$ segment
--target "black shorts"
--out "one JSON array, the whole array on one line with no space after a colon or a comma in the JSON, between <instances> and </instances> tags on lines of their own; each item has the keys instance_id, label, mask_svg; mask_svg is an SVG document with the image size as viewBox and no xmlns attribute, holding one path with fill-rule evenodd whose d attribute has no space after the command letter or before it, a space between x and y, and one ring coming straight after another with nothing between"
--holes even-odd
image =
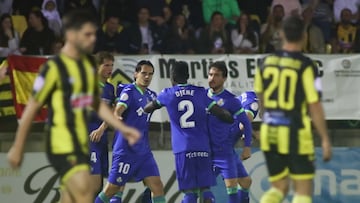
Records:
<instances>
[{"instance_id":1,"label":"black shorts","mask_svg":"<svg viewBox=\"0 0 360 203\"><path fill-rule=\"evenodd\" d=\"M288 176L295 180L300 180L313 179L315 172L315 168L314 161L315 163L315 158L314 154L309 155L287 154L280 154L273 151L264 152L266 162L270 178L269 179L270 183L276 181Z\"/></svg>"},{"instance_id":2,"label":"black shorts","mask_svg":"<svg viewBox=\"0 0 360 203\"><path fill-rule=\"evenodd\" d=\"M90 161L89 156L88 154L78 153L77 154L73 153L67 154L55 154L47 153L48 159L50 163L54 168L56 172L60 175L61 184L65 183L69 177L70 178L75 172L82 171L86 170L90 171L90 165L89 167Z\"/></svg>"}]
</instances>

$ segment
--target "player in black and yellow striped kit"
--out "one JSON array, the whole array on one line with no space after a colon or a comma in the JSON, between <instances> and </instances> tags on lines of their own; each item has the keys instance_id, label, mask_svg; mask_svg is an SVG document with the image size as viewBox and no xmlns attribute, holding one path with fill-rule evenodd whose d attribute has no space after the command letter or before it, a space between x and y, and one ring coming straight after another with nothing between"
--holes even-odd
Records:
<instances>
[{"instance_id":1,"label":"player in black and yellow striped kit","mask_svg":"<svg viewBox=\"0 0 360 203\"><path fill-rule=\"evenodd\" d=\"M312 60L308 58L301 53L302 47L302 43L305 37L305 31L303 21L297 17L290 17L283 23L282 36L284 41L283 46L283 50L265 57L260 66L256 71L254 89L260 97L263 113L263 121L260 128L260 145L261 149L264 153L272 187L266 192L261 199L260 203L280 203L288 192L289 186L289 177L293 181L295 192L292 203L312 203L312 197L311 199L313 189L312 182L315 170L314 163L314 147L311 128L311 122L308 112L309 112L313 122L322 140L323 158L327 162L331 157L331 145L329 140L322 106L320 100L321 81L317 76L316 68Z\"/></svg>"},{"instance_id":2,"label":"player in black and yellow striped kit","mask_svg":"<svg viewBox=\"0 0 360 203\"><path fill-rule=\"evenodd\" d=\"M93 15L85 11L78 10L70 13L65 16L63 20L63 25L66 42L61 52L61 54L47 61L43 66L34 84L34 92L28 103L20 122L16 135L15 141L8 154L8 159L10 164L14 169L21 165L25 141L32 121L37 111L42 105L47 104L49 113L48 118L47 154L49 161L61 177L61 202L75 202L88 203L93 202L95 186L91 181L90 175L89 158L89 134L87 126L87 119L91 109L96 109L100 117L109 124L124 132L130 143L134 143L140 136L138 131L132 128L128 127L116 118L105 102L100 102L98 83L95 72L96 65L89 54L92 52L96 38L96 20Z\"/></svg>"}]
</instances>

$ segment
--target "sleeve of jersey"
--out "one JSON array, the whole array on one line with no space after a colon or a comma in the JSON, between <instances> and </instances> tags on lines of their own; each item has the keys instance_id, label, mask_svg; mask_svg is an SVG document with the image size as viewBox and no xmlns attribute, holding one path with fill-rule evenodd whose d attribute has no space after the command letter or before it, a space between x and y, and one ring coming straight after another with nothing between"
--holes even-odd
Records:
<instances>
[{"instance_id":1,"label":"sleeve of jersey","mask_svg":"<svg viewBox=\"0 0 360 203\"><path fill-rule=\"evenodd\" d=\"M120 95L125 86L126 85L120 84L117 86L116 93L116 97L115 102L117 103L119 101L120 97Z\"/></svg>"},{"instance_id":2,"label":"sleeve of jersey","mask_svg":"<svg viewBox=\"0 0 360 203\"><path fill-rule=\"evenodd\" d=\"M319 93L321 90L321 82L320 77L315 78L314 68L311 66L307 66L309 67L306 67L301 77L302 83L304 90L307 104L308 103L314 103L319 101L320 100Z\"/></svg>"},{"instance_id":3,"label":"sleeve of jersey","mask_svg":"<svg viewBox=\"0 0 360 203\"><path fill-rule=\"evenodd\" d=\"M263 91L263 84L261 74L261 72L259 67L257 67L255 71L257 72L255 72L254 87L254 91L257 93L262 93Z\"/></svg>"},{"instance_id":4,"label":"sleeve of jersey","mask_svg":"<svg viewBox=\"0 0 360 203\"><path fill-rule=\"evenodd\" d=\"M106 102L109 106L110 105L114 104L115 100L114 87L110 84L105 84L105 85L102 91L102 97L101 95L102 100Z\"/></svg>"},{"instance_id":5,"label":"sleeve of jersey","mask_svg":"<svg viewBox=\"0 0 360 203\"><path fill-rule=\"evenodd\" d=\"M252 136L252 126L247 116L245 111L240 102L238 99L235 99L233 105L231 106L236 107L237 107L235 112L233 116L237 119L236 120L240 121L244 127L244 128L243 132L245 136L245 141L244 139L245 145L246 147L251 146Z\"/></svg>"},{"instance_id":6,"label":"sleeve of jersey","mask_svg":"<svg viewBox=\"0 0 360 203\"><path fill-rule=\"evenodd\" d=\"M131 102L131 89L129 88L125 88L121 93L119 99L117 103L117 106L122 105L127 109Z\"/></svg>"},{"instance_id":7,"label":"sleeve of jersey","mask_svg":"<svg viewBox=\"0 0 360 203\"><path fill-rule=\"evenodd\" d=\"M204 96L205 102L206 102L207 110L210 110L213 106L217 104L216 101L214 101L208 93L208 92L205 88L204 90L204 94L207 96Z\"/></svg>"},{"instance_id":8,"label":"sleeve of jersey","mask_svg":"<svg viewBox=\"0 0 360 203\"><path fill-rule=\"evenodd\" d=\"M165 89L161 91L159 95L157 95L156 101L157 103L160 107L165 106L166 106L169 100L167 99L168 95L167 94L167 90Z\"/></svg>"},{"instance_id":9,"label":"sleeve of jersey","mask_svg":"<svg viewBox=\"0 0 360 203\"><path fill-rule=\"evenodd\" d=\"M51 62L47 61L40 69L40 71L34 82L33 89L33 96L36 101L41 103L44 104L54 89L58 77L55 66Z\"/></svg>"}]
</instances>

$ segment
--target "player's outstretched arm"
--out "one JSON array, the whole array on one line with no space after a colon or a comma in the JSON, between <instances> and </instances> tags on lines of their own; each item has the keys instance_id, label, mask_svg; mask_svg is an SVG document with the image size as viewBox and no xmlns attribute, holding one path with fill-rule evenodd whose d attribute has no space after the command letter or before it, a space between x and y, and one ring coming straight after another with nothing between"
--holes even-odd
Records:
<instances>
[{"instance_id":1,"label":"player's outstretched arm","mask_svg":"<svg viewBox=\"0 0 360 203\"><path fill-rule=\"evenodd\" d=\"M28 103L23 113L21 120L20 120L18 128L17 128L15 140L8 153L7 156L8 161L12 168L16 168L20 167L22 162L23 156L23 151L27 136L32 124L32 122L37 112L40 108L42 105L41 103L36 101L34 98L30 98Z\"/></svg>"},{"instance_id":2,"label":"player's outstretched arm","mask_svg":"<svg viewBox=\"0 0 360 203\"><path fill-rule=\"evenodd\" d=\"M209 109L210 113L211 113L217 117L222 121L228 123L233 123L234 121L232 114L228 111L222 108L216 104Z\"/></svg>"},{"instance_id":3,"label":"player's outstretched arm","mask_svg":"<svg viewBox=\"0 0 360 203\"><path fill-rule=\"evenodd\" d=\"M327 126L324 118L325 118L323 109L322 105L319 100L318 102L313 103L309 104L309 111L314 125L318 133L321 138L322 143L323 155L323 159L324 161L328 161L331 159L332 153L331 145L329 137L327 131Z\"/></svg>"},{"instance_id":4,"label":"player's outstretched arm","mask_svg":"<svg viewBox=\"0 0 360 203\"><path fill-rule=\"evenodd\" d=\"M139 140L140 136L140 135L139 131L134 128L132 128L128 126L118 119L113 113L106 103L107 102L101 101L99 105L98 115L99 115L101 119L111 126L120 131L125 137L128 141L130 145L134 144Z\"/></svg>"},{"instance_id":5,"label":"player's outstretched arm","mask_svg":"<svg viewBox=\"0 0 360 203\"><path fill-rule=\"evenodd\" d=\"M161 108L162 106L158 104L159 103L155 100L154 100L150 102L144 107L144 111L147 113L151 113L156 110Z\"/></svg>"}]
</instances>

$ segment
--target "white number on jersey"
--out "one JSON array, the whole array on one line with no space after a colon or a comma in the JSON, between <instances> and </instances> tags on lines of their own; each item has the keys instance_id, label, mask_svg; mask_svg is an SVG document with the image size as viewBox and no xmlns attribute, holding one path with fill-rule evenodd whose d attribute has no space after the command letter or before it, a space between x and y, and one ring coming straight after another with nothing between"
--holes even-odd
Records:
<instances>
[{"instance_id":1,"label":"white number on jersey","mask_svg":"<svg viewBox=\"0 0 360 203\"><path fill-rule=\"evenodd\" d=\"M97 162L96 152L91 152L90 160L95 163Z\"/></svg>"},{"instance_id":2,"label":"white number on jersey","mask_svg":"<svg viewBox=\"0 0 360 203\"><path fill-rule=\"evenodd\" d=\"M130 168L130 164L124 163L125 162L120 162L119 164L119 168L118 173L127 174L128 174Z\"/></svg>"},{"instance_id":3,"label":"white number on jersey","mask_svg":"<svg viewBox=\"0 0 360 203\"><path fill-rule=\"evenodd\" d=\"M178 105L178 111L182 111L186 110L184 114L180 117L180 124L181 128L191 128L195 127L195 121L190 121L188 120L190 116L192 116L194 112L194 107L192 102L188 100L182 100Z\"/></svg>"}]
</instances>

